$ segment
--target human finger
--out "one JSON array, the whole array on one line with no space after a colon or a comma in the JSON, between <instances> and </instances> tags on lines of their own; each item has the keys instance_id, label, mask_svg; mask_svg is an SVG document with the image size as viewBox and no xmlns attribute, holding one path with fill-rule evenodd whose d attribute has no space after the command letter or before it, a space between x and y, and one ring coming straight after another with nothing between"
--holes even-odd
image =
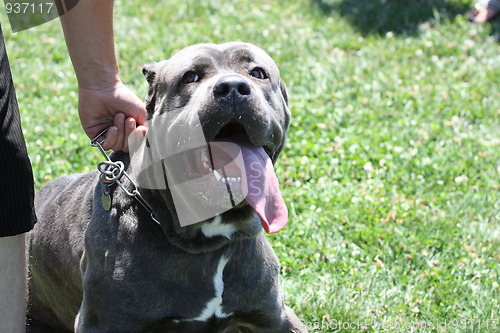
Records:
<instances>
[{"instance_id":1,"label":"human finger","mask_svg":"<svg viewBox=\"0 0 500 333\"><path fill-rule=\"evenodd\" d=\"M106 150L114 149L114 147L116 144L118 133L118 128L115 126L111 126L105 135L105 141L103 145L103 149Z\"/></svg>"},{"instance_id":2,"label":"human finger","mask_svg":"<svg viewBox=\"0 0 500 333\"><path fill-rule=\"evenodd\" d=\"M125 124L125 132L123 145L123 149L121 149L125 152L127 152L129 151L129 147L128 140L130 135L136 128L136 121L134 118L130 117L126 119Z\"/></svg>"},{"instance_id":3,"label":"human finger","mask_svg":"<svg viewBox=\"0 0 500 333\"><path fill-rule=\"evenodd\" d=\"M115 143L112 148L112 149L116 151L123 150L124 146L125 130L125 122L126 118L125 114L124 114L120 112L114 115L114 124L117 128L118 129L117 133L117 137Z\"/></svg>"}]
</instances>

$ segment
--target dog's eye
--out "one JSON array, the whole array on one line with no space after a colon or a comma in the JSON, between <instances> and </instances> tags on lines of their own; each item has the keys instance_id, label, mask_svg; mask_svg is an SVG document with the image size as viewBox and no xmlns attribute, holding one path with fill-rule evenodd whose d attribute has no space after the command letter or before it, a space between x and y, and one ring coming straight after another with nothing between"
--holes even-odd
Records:
<instances>
[{"instance_id":1,"label":"dog's eye","mask_svg":"<svg viewBox=\"0 0 500 333\"><path fill-rule=\"evenodd\" d=\"M264 80L268 78L268 77L267 73L261 68L257 67L250 71L250 76L251 76L258 79Z\"/></svg>"},{"instance_id":2,"label":"dog's eye","mask_svg":"<svg viewBox=\"0 0 500 333\"><path fill-rule=\"evenodd\" d=\"M192 71L188 71L188 72L184 74L183 78L183 82L188 83L192 83L200 81L201 78L196 72Z\"/></svg>"}]
</instances>

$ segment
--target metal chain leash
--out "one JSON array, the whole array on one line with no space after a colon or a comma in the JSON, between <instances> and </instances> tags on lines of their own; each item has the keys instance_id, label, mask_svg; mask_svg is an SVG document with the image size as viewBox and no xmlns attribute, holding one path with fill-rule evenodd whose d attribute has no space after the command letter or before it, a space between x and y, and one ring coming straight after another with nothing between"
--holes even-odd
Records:
<instances>
[{"instance_id":1,"label":"metal chain leash","mask_svg":"<svg viewBox=\"0 0 500 333\"><path fill-rule=\"evenodd\" d=\"M116 183L121 187L128 196L132 197L136 200L149 212L151 217L156 223L160 225L160 223L156 218L152 209L149 204L145 201L144 197L140 194L138 185L128 174L125 170L124 162L118 161L114 162L110 158L103 146L106 140L105 138L101 141L97 141L100 137L107 133L110 127L108 127L91 140L90 145L93 147L97 147L106 160L99 162L97 168L100 173L99 181L106 186L103 196L103 205L104 209L109 210L111 206L111 200L109 194L109 188ZM134 187L132 191L130 191L124 186L124 182L122 181L122 177L127 178ZM108 198L104 199L105 195Z\"/></svg>"}]
</instances>

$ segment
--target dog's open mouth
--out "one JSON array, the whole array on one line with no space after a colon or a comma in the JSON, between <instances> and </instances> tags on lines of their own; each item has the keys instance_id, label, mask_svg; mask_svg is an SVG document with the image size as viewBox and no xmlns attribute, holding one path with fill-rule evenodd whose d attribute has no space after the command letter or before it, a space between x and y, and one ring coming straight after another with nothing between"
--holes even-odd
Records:
<instances>
[{"instance_id":1,"label":"dog's open mouth","mask_svg":"<svg viewBox=\"0 0 500 333\"><path fill-rule=\"evenodd\" d=\"M249 139L241 125L231 124L223 127L214 139L205 146L194 149L179 156L177 170L183 170L182 181L176 183L183 183L181 190L177 193L183 201L197 201L195 205L190 204L189 207L200 207L203 211L203 217L210 218L221 214L231 209L240 208L250 205L258 214L265 230L270 233L276 232L282 229L287 221L287 210L281 194L270 156L265 148L255 146Z\"/></svg>"},{"instance_id":2,"label":"dog's open mouth","mask_svg":"<svg viewBox=\"0 0 500 333\"><path fill-rule=\"evenodd\" d=\"M174 204L180 225L185 226L207 221L228 211L251 206L259 216L265 230L269 233L277 232L283 228L287 221L288 216L287 209L281 194L271 158L273 152L267 147L257 147L250 139L242 125L230 123L222 127L214 138L210 138L208 143L201 140L189 141L190 134L181 132L168 135L171 139L165 145L163 132L149 130L147 138L139 142L131 158L141 158L144 168L137 171L137 179L141 187L155 189L168 188Z\"/></svg>"},{"instance_id":3,"label":"dog's open mouth","mask_svg":"<svg viewBox=\"0 0 500 333\"><path fill-rule=\"evenodd\" d=\"M245 137L249 141L248 135L246 131L242 125L235 121L232 121L222 127L216 135L214 141L223 141L226 139L231 140L231 138L240 137ZM264 150L269 157L272 158L272 152L271 148L267 146L262 146Z\"/></svg>"}]
</instances>

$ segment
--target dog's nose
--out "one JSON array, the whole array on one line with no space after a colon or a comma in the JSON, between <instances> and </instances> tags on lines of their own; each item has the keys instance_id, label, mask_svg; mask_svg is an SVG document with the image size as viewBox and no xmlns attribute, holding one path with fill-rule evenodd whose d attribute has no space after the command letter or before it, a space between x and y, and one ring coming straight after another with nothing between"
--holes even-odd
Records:
<instances>
[{"instance_id":1,"label":"dog's nose","mask_svg":"<svg viewBox=\"0 0 500 333\"><path fill-rule=\"evenodd\" d=\"M251 88L249 84L245 79L245 78L239 75L227 75L220 78L217 82L214 87L214 96L221 99L226 102L232 104L237 104L242 102L246 100L251 94Z\"/></svg>"}]
</instances>

